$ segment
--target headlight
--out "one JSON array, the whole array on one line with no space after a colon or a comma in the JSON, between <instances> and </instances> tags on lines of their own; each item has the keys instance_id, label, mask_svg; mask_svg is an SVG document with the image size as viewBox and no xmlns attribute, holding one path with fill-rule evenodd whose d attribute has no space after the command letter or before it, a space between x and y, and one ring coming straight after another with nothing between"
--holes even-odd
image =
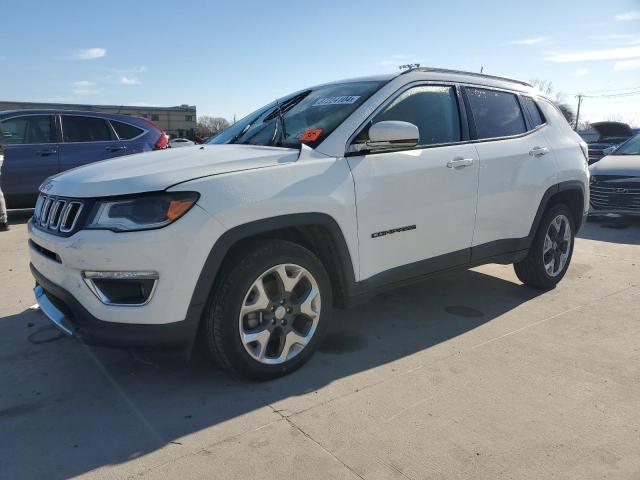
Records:
<instances>
[{"instance_id":1,"label":"headlight","mask_svg":"<svg viewBox=\"0 0 640 480\"><path fill-rule=\"evenodd\" d=\"M195 203L199 197L199 193L191 192L155 193L131 197L125 197L117 199L99 200L94 207L86 229L107 229L118 232L125 231L134 231L161 228L175 221L184 215Z\"/></svg>"}]
</instances>

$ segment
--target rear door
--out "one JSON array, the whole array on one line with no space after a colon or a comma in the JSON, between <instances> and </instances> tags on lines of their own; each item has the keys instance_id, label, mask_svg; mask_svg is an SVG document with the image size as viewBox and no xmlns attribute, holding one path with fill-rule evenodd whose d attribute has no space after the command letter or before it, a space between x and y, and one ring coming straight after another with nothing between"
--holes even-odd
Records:
<instances>
[{"instance_id":1,"label":"rear door","mask_svg":"<svg viewBox=\"0 0 640 480\"><path fill-rule=\"evenodd\" d=\"M126 147L119 140L108 121L102 118L89 116L69 114L60 115L61 121L62 140L59 151L60 172L90 163L119 156L126 153Z\"/></svg>"},{"instance_id":2,"label":"rear door","mask_svg":"<svg viewBox=\"0 0 640 480\"><path fill-rule=\"evenodd\" d=\"M555 182L556 169L554 158L544 134L546 126L538 108L529 115L528 107L535 108L535 104L524 103L516 93L488 88L465 87L466 102L470 110L472 134L477 140L475 145L480 161L480 169L476 223L473 241L473 251L474 259L518 249L520 245L518 241L529 234L536 213L546 189ZM539 116L538 120L532 120L535 113Z\"/></svg>"},{"instance_id":3,"label":"rear door","mask_svg":"<svg viewBox=\"0 0 640 480\"><path fill-rule=\"evenodd\" d=\"M59 168L58 159L58 143L54 115L28 115L11 117L2 121L3 140L5 155L2 170L2 190L10 207L28 207L34 204L40 184L48 177L57 173Z\"/></svg>"}]
</instances>

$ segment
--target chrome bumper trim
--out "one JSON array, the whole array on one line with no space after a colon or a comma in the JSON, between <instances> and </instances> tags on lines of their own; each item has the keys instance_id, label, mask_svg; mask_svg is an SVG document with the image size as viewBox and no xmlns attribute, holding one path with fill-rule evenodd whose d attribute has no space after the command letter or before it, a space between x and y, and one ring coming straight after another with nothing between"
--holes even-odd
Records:
<instances>
[{"instance_id":1,"label":"chrome bumper trim","mask_svg":"<svg viewBox=\"0 0 640 480\"><path fill-rule=\"evenodd\" d=\"M52 303L47 296L45 291L41 286L37 285L34 289L34 294L41 311L64 333L69 336L73 336L73 330L67 317L67 316Z\"/></svg>"}]
</instances>

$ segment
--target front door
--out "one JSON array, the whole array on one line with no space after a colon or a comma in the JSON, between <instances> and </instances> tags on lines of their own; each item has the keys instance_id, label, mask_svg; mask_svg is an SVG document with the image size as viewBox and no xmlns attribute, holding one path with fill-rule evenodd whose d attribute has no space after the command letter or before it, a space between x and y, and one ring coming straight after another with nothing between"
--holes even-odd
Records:
<instances>
[{"instance_id":1,"label":"front door","mask_svg":"<svg viewBox=\"0 0 640 480\"><path fill-rule=\"evenodd\" d=\"M394 120L410 122L419 128L420 139L417 147L383 152L373 152L347 157L355 182L358 230L361 266L359 279L364 280L386 271L378 279L382 284L469 262L476 211L478 178L477 154L472 144L464 143L468 134L461 122L458 97L455 86L443 85L419 85L408 88L389 100L355 139L354 146L361 149L367 139L368 126L379 121Z\"/></svg>"},{"instance_id":2,"label":"front door","mask_svg":"<svg viewBox=\"0 0 640 480\"><path fill-rule=\"evenodd\" d=\"M28 208L34 206L39 186L47 177L58 173L58 145L55 124L53 115L24 115L3 120L2 125L4 152L4 161L0 177L2 181L2 191L6 197L9 208Z\"/></svg>"}]
</instances>

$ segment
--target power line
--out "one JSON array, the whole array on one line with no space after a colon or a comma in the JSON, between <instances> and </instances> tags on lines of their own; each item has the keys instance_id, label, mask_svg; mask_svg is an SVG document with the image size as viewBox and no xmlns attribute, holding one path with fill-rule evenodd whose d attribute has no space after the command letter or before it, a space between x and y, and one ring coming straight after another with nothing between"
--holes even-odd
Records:
<instances>
[{"instance_id":1,"label":"power line","mask_svg":"<svg viewBox=\"0 0 640 480\"><path fill-rule=\"evenodd\" d=\"M628 92L613 94L589 95L580 95L586 98L611 98L624 97L640 95L640 90L635 90L637 91L632 91Z\"/></svg>"},{"instance_id":2,"label":"power line","mask_svg":"<svg viewBox=\"0 0 640 480\"><path fill-rule=\"evenodd\" d=\"M580 92L580 94L602 93L617 92L628 90L633 90L640 89L640 86L631 86L633 87L629 87L617 89L604 89L596 90L584 91ZM574 92L572 93L568 93L568 95L578 95L579 93L578 92Z\"/></svg>"}]
</instances>

